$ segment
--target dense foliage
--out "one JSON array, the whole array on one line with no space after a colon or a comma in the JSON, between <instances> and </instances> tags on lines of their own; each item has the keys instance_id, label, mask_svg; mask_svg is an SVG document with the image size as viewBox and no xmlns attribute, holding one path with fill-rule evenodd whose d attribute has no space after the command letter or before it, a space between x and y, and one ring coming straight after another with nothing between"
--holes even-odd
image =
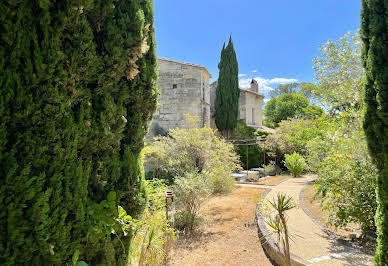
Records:
<instances>
[{"instance_id":1,"label":"dense foliage","mask_svg":"<svg viewBox=\"0 0 388 266\"><path fill-rule=\"evenodd\" d=\"M299 154L295 152L292 154L286 154L285 157L285 165L287 168L291 173L293 177L296 177L301 175L303 171L307 169L307 165L304 158Z\"/></svg>"},{"instance_id":2,"label":"dense foliage","mask_svg":"<svg viewBox=\"0 0 388 266\"><path fill-rule=\"evenodd\" d=\"M313 119L323 114L323 109L319 107L314 105L310 105L309 100L301 94L295 93L285 93L276 98L273 98L267 102L264 108L265 124L270 127L277 127L280 122L287 119L292 118L308 118Z\"/></svg>"},{"instance_id":3,"label":"dense foliage","mask_svg":"<svg viewBox=\"0 0 388 266\"><path fill-rule=\"evenodd\" d=\"M387 29L388 8L386 1L381 1L362 0L361 30L361 37L363 42L362 57L362 62L366 72L365 93L365 97L366 109L364 121L364 127L367 138L369 151L379 171L379 175L377 179L377 190L376 188L378 206L375 219L377 227L378 237L377 241L378 245L376 250L375 261L377 265L388 265L388 133L388 75L387 71L388 63L387 44L386 40L388 36Z\"/></svg>"},{"instance_id":4,"label":"dense foliage","mask_svg":"<svg viewBox=\"0 0 388 266\"><path fill-rule=\"evenodd\" d=\"M235 128L237 124L239 97L240 93L238 79L238 64L236 55L231 37L227 46L224 45L221 52L221 58L218 66L219 70L219 76L216 91L215 108L216 112L215 117L215 122L218 130L228 137L231 130Z\"/></svg>"},{"instance_id":5,"label":"dense foliage","mask_svg":"<svg viewBox=\"0 0 388 266\"><path fill-rule=\"evenodd\" d=\"M124 264L127 259L124 252L128 246L129 238L123 240L124 248L117 235L108 230L111 226L105 222L117 216L117 205L121 205L130 215L137 216L145 204L145 191L143 187L142 166L140 155L148 123L156 107L157 90L155 85L157 76L153 32L153 8L151 0L116 1L62 1L53 3L45 1L4 1L0 3L0 87L0 205L0 265L63 265L71 262L73 254L78 258L94 264Z\"/></svg>"},{"instance_id":6,"label":"dense foliage","mask_svg":"<svg viewBox=\"0 0 388 266\"><path fill-rule=\"evenodd\" d=\"M314 100L315 96L312 91L316 88L316 85L312 83L304 82L300 83L294 82L293 83L281 84L273 89L274 90L271 90L269 94L271 98L278 97L283 94L290 94L288 93L297 94L301 94L306 98L312 100Z\"/></svg>"},{"instance_id":7,"label":"dense foliage","mask_svg":"<svg viewBox=\"0 0 388 266\"><path fill-rule=\"evenodd\" d=\"M224 139L217 136L215 130L208 128L198 128L195 127L186 129L178 128L171 130L168 137L158 137L151 148L153 155L158 162L160 170L163 176L172 177L172 178L185 176L189 173L196 174L200 174L206 177L209 181L208 185L210 186L213 193L226 193L233 189L234 180L230 176L231 172L240 168L238 156L234 151L233 145L226 143Z\"/></svg>"},{"instance_id":8,"label":"dense foliage","mask_svg":"<svg viewBox=\"0 0 388 266\"><path fill-rule=\"evenodd\" d=\"M361 127L361 115L360 115L357 123L350 123L343 117L326 121L325 134L309 142L307 146L309 151L307 156L311 170L317 173L318 177L316 181L317 192L317 196L321 198L324 203L324 208L330 212L329 223L335 226L344 226L351 222L359 224L363 233L374 233L375 227L374 218L374 214L376 210L375 193L377 170L371 162L371 158L368 156L365 137Z\"/></svg>"},{"instance_id":9,"label":"dense foliage","mask_svg":"<svg viewBox=\"0 0 388 266\"><path fill-rule=\"evenodd\" d=\"M143 213L139 219L134 221L132 227L132 234L133 236L128 255L128 259L129 265L159 265L164 261L167 256L165 248L167 245L171 245L176 238L174 229L171 226L171 221L166 218L166 211L165 192L168 188L161 180L157 180L147 181L145 186L148 197L147 205Z\"/></svg>"},{"instance_id":10,"label":"dense foliage","mask_svg":"<svg viewBox=\"0 0 388 266\"><path fill-rule=\"evenodd\" d=\"M273 153L277 156L277 160L280 164L283 162L285 154L291 154L295 152L304 155L308 153L307 145L311 140L324 134L325 126L325 116L323 116L318 119L314 121L310 120L299 119L295 119L283 120L276 129L276 133L268 136L265 144L267 149Z\"/></svg>"},{"instance_id":11,"label":"dense foliage","mask_svg":"<svg viewBox=\"0 0 388 266\"><path fill-rule=\"evenodd\" d=\"M332 114L353 109L358 108L362 105L363 93L364 71L361 64L361 44L358 32L348 32L342 37L334 41L330 40L320 47L320 52L317 57L313 59L315 74L315 78L318 86L312 87L312 92L320 103Z\"/></svg>"},{"instance_id":12,"label":"dense foliage","mask_svg":"<svg viewBox=\"0 0 388 266\"><path fill-rule=\"evenodd\" d=\"M247 126L243 120L239 120L236 127L233 131L232 135L232 139L249 139L264 138L269 134L266 132L258 131L252 127ZM248 148L248 168L257 168L261 167L264 163L264 152L263 148L259 145L249 145ZM247 151L247 147L244 145L242 145L245 142L239 142L235 142L240 145L235 145L235 151L239 156L241 164L244 169L247 169L246 163Z\"/></svg>"}]
</instances>

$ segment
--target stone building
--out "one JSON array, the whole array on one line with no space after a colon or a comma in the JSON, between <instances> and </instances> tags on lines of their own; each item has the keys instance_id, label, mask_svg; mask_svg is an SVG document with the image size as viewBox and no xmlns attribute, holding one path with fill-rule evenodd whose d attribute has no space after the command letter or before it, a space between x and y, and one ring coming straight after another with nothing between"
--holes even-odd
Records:
<instances>
[{"instance_id":1,"label":"stone building","mask_svg":"<svg viewBox=\"0 0 388 266\"><path fill-rule=\"evenodd\" d=\"M250 88L240 88L239 105L238 120L243 120L247 125L252 127L258 129L258 128L265 129L262 125L262 109L264 97L258 90L258 84L256 80L252 79ZM211 123L212 127L215 127L214 117L215 115L215 100L216 94L217 80L210 85L211 116Z\"/></svg>"},{"instance_id":2,"label":"stone building","mask_svg":"<svg viewBox=\"0 0 388 266\"><path fill-rule=\"evenodd\" d=\"M161 135L165 137L170 129L184 126L186 114L199 117L200 121L199 126L216 128L214 119L215 111L215 93L217 85L217 80L210 85L209 82L211 76L205 67L198 65L171 60L159 57L158 62L159 76L157 84L161 91L158 101L160 105L154 114L146 140L151 141L153 137ZM240 88L239 107L238 119L244 120L248 126L264 129L262 125L262 109L264 96L259 93L257 81L253 79L250 88Z\"/></svg>"},{"instance_id":3,"label":"stone building","mask_svg":"<svg viewBox=\"0 0 388 266\"><path fill-rule=\"evenodd\" d=\"M158 101L160 105L157 109L154 115L150 126L150 130L146 138L151 141L154 136L163 135L167 135L168 130L178 127L183 127L185 123L185 114L200 117L200 126L210 126L210 94L209 79L212 77L205 67L198 65L187 63L174 61L169 59L159 58L158 61L159 74L158 85L161 91Z\"/></svg>"}]
</instances>

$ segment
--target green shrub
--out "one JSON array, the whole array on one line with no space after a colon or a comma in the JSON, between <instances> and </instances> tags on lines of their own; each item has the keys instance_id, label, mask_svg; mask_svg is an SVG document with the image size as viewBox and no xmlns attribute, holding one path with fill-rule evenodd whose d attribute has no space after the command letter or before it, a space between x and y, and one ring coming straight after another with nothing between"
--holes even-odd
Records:
<instances>
[{"instance_id":1,"label":"green shrub","mask_svg":"<svg viewBox=\"0 0 388 266\"><path fill-rule=\"evenodd\" d=\"M307 168L307 164L305 163L305 159L299 154L295 152L292 154L286 154L285 157L285 165L294 177L299 176L301 175L303 171Z\"/></svg>"},{"instance_id":2,"label":"green shrub","mask_svg":"<svg viewBox=\"0 0 388 266\"><path fill-rule=\"evenodd\" d=\"M147 205L140 219L135 221L131 232L133 236L128 256L129 265L159 265L163 262L167 255L165 248L165 246L176 239L174 229L170 227L171 221L166 219L165 206L165 191L167 188L161 180L151 180L146 182L146 189L148 197Z\"/></svg>"},{"instance_id":3,"label":"green shrub","mask_svg":"<svg viewBox=\"0 0 388 266\"><path fill-rule=\"evenodd\" d=\"M264 173L264 174L268 174L273 173L276 169L276 165L275 167L274 163L270 163L266 165L263 165Z\"/></svg>"},{"instance_id":4,"label":"green shrub","mask_svg":"<svg viewBox=\"0 0 388 266\"><path fill-rule=\"evenodd\" d=\"M233 188L232 183L233 179L228 176L235 170L240 169L238 156L234 151L234 145L226 143L224 139L217 137L214 130L210 128L193 128L178 128L171 130L168 137L160 137L156 139L150 147L147 147L149 155L150 154L157 159L161 174L167 177L182 177L189 174L194 175L199 174L208 180L208 185L212 193L224 193L228 192Z\"/></svg>"},{"instance_id":5,"label":"green shrub","mask_svg":"<svg viewBox=\"0 0 388 266\"><path fill-rule=\"evenodd\" d=\"M192 222L192 216L191 214L184 211L180 211L174 214L174 227L179 230L184 231L184 230L193 227L191 228L195 228L197 227L203 222L203 218L199 216L197 216L194 218L194 222Z\"/></svg>"},{"instance_id":6,"label":"green shrub","mask_svg":"<svg viewBox=\"0 0 388 266\"><path fill-rule=\"evenodd\" d=\"M359 224L363 233L374 232L376 228L375 227L374 215L377 208L375 187L378 173L376 167L372 164L371 160L356 160L352 155L346 154L335 153L323 159L318 172L318 177L316 181L317 192L316 196L321 198L324 208L329 211L330 215L328 221L328 223L336 227L341 227L345 226L349 223L354 223Z\"/></svg>"},{"instance_id":7,"label":"green shrub","mask_svg":"<svg viewBox=\"0 0 388 266\"><path fill-rule=\"evenodd\" d=\"M211 190L209 187L209 182L203 175L199 174L189 173L182 177L177 177L175 180L174 193L176 197L178 209L184 212L183 223L189 230L193 230L195 223L198 218L199 212L202 205L209 197L211 194Z\"/></svg>"},{"instance_id":8,"label":"green shrub","mask_svg":"<svg viewBox=\"0 0 388 266\"><path fill-rule=\"evenodd\" d=\"M212 189L212 193L215 194L226 194L231 192L235 187L235 182L234 178L228 175L213 175L210 180L210 184Z\"/></svg>"}]
</instances>

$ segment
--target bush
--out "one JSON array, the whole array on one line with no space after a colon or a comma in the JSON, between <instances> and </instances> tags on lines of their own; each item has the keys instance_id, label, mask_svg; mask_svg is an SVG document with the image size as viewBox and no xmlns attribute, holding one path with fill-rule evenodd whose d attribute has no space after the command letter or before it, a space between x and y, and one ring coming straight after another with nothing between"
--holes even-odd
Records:
<instances>
[{"instance_id":1,"label":"bush","mask_svg":"<svg viewBox=\"0 0 388 266\"><path fill-rule=\"evenodd\" d=\"M305 159L299 154L295 152L292 154L286 154L285 157L285 165L294 177L299 176L301 175L303 171L307 168L307 164L305 163Z\"/></svg>"},{"instance_id":2,"label":"bush","mask_svg":"<svg viewBox=\"0 0 388 266\"><path fill-rule=\"evenodd\" d=\"M230 192L234 189L235 182L234 178L228 175L215 175L210 179L211 183L212 193L215 194L226 194Z\"/></svg>"},{"instance_id":3,"label":"bush","mask_svg":"<svg viewBox=\"0 0 388 266\"><path fill-rule=\"evenodd\" d=\"M266 149L276 154L278 163L284 162L284 158L285 154L292 154L294 151L304 156L308 151L306 147L310 141L314 139L323 135L325 128L325 117L324 116L314 121L310 120L298 119L291 119L280 122L275 134L272 134L267 137L266 145ZM282 165L278 165L282 167Z\"/></svg>"},{"instance_id":4,"label":"bush","mask_svg":"<svg viewBox=\"0 0 388 266\"><path fill-rule=\"evenodd\" d=\"M230 178L230 174L235 170L240 170L238 155L234 151L234 146L225 142L225 140L216 136L216 131L210 128L177 128L170 131L169 137L161 137L157 138L150 148L149 146L150 151L159 163L160 172L166 177L182 177L188 175L200 175L208 180L207 184L210 186L212 193L224 193L228 192L233 188L232 183L233 179Z\"/></svg>"},{"instance_id":5,"label":"bush","mask_svg":"<svg viewBox=\"0 0 388 266\"><path fill-rule=\"evenodd\" d=\"M183 230L182 231L188 228L195 228L199 226L203 221L203 218L199 216L197 216L194 218L194 222L192 222L192 218L191 214L184 211L180 211L174 214L174 227L179 230Z\"/></svg>"},{"instance_id":6,"label":"bush","mask_svg":"<svg viewBox=\"0 0 388 266\"><path fill-rule=\"evenodd\" d=\"M268 174L266 175L273 173L276 169L276 165L275 167L274 163L270 163L266 165L263 165L264 170L264 174Z\"/></svg>"},{"instance_id":7,"label":"bush","mask_svg":"<svg viewBox=\"0 0 388 266\"><path fill-rule=\"evenodd\" d=\"M167 255L165 247L168 243L175 240L175 234L174 229L170 227L170 220L167 220L165 210L165 190L168 188L159 180L146 181L146 189L148 197L147 207L140 219L135 221L131 227L133 236L131 245L129 251L129 265L158 265L163 262Z\"/></svg>"},{"instance_id":8,"label":"bush","mask_svg":"<svg viewBox=\"0 0 388 266\"><path fill-rule=\"evenodd\" d=\"M183 223L189 230L193 230L195 223L198 218L199 212L202 205L208 198L211 194L211 190L209 187L209 182L202 174L198 174L189 173L182 177L177 177L175 180L174 192L177 199L177 204L179 209L184 212L184 217L177 217L183 219Z\"/></svg>"},{"instance_id":9,"label":"bush","mask_svg":"<svg viewBox=\"0 0 388 266\"><path fill-rule=\"evenodd\" d=\"M320 197L324 207L322 207L330 212L328 223L336 227L342 227L352 222L360 225L363 234L375 231L374 215L377 208L375 191L377 176L377 170L370 160L355 160L353 156L348 154L341 154L337 153L327 157L322 161L316 182L317 192L316 196Z\"/></svg>"}]
</instances>

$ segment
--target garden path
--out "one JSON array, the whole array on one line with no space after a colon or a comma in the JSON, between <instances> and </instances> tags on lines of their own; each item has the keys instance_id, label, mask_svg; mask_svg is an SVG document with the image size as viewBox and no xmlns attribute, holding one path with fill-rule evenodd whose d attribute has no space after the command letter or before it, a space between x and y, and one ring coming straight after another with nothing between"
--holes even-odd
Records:
<instances>
[{"instance_id":1,"label":"garden path","mask_svg":"<svg viewBox=\"0 0 388 266\"><path fill-rule=\"evenodd\" d=\"M362 253L358 248L353 247L345 242L330 236L324 232L318 224L313 221L311 217L306 214L300 204L300 193L305 185L315 178L311 176L307 176L300 178L290 178L281 183L276 186L271 187L271 191L266 195L265 199L271 199L275 197L277 193L282 192L292 197L297 207L287 212L289 218L288 222L289 230L295 237L291 243L291 252L296 255L302 258L313 265L373 265L373 256Z\"/></svg>"}]
</instances>

